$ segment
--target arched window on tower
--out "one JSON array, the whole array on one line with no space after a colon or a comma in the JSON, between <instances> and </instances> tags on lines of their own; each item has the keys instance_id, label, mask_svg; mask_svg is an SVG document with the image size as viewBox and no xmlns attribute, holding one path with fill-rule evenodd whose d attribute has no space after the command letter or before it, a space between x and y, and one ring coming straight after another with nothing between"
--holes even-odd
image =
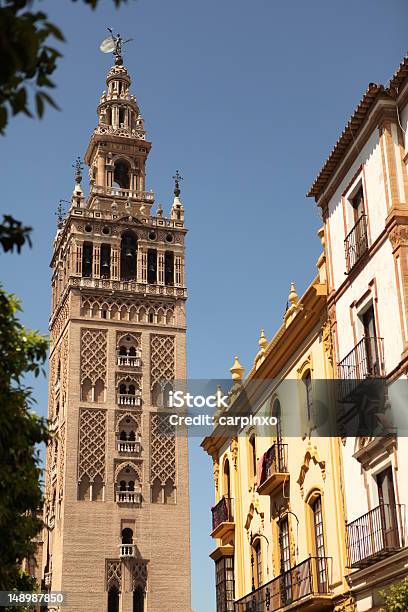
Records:
<instances>
[{"instance_id":1,"label":"arched window on tower","mask_svg":"<svg viewBox=\"0 0 408 612\"><path fill-rule=\"evenodd\" d=\"M115 585L114 585L109 588L108 595L108 612L119 612L119 591L117 586Z\"/></svg>"},{"instance_id":2,"label":"arched window on tower","mask_svg":"<svg viewBox=\"0 0 408 612\"><path fill-rule=\"evenodd\" d=\"M119 125L120 127L124 127L125 119L125 108L121 107L120 109L119 107Z\"/></svg>"},{"instance_id":3,"label":"arched window on tower","mask_svg":"<svg viewBox=\"0 0 408 612\"><path fill-rule=\"evenodd\" d=\"M82 263L82 277L92 277L93 253L93 247L92 243L85 242L83 246Z\"/></svg>"},{"instance_id":4,"label":"arched window on tower","mask_svg":"<svg viewBox=\"0 0 408 612\"><path fill-rule=\"evenodd\" d=\"M133 594L133 612L144 612L144 591L142 587L141 586L137 586L134 591Z\"/></svg>"},{"instance_id":5,"label":"arched window on tower","mask_svg":"<svg viewBox=\"0 0 408 612\"><path fill-rule=\"evenodd\" d=\"M157 281L157 253L156 249L148 249L147 272L147 280L149 284L155 284Z\"/></svg>"},{"instance_id":6,"label":"arched window on tower","mask_svg":"<svg viewBox=\"0 0 408 612\"><path fill-rule=\"evenodd\" d=\"M165 285L169 285L170 286L174 285L174 253L171 251L166 251L165 254Z\"/></svg>"},{"instance_id":7,"label":"arched window on tower","mask_svg":"<svg viewBox=\"0 0 408 612\"><path fill-rule=\"evenodd\" d=\"M136 279L137 268L136 264L137 260L137 238L132 232L126 232L122 235L121 244L121 259L120 263L121 277L122 280L129 280Z\"/></svg>"},{"instance_id":8,"label":"arched window on tower","mask_svg":"<svg viewBox=\"0 0 408 612\"><path fill-rule=\"evenodd\" d=\"M108 244L101 244L101 278L110 278L110 273L111 251L111 246Z\"/></svg>"},{"instance_id":9,"label":"arched window on tower","mask_svg":"<svg viewBox=\"0 0 408 612\"><path fill-rule=\"evenodd\" d=\"M124 528L122 531L122 544L132 544L133 542L133 532L131 528Z\"/></svg>"},{"instance_id":10,"label":"arched window on tower","mask_svg":"<svg viewBox=\"0 0 408 612\"><path fill-rule=\"evenodd\" d=\"M125 189L129 189L130 185L130 181L129 164L125 160L121 159L116 161L114 167L114 184L113 186L118 188Z\"/></svg>"}]
</instances>

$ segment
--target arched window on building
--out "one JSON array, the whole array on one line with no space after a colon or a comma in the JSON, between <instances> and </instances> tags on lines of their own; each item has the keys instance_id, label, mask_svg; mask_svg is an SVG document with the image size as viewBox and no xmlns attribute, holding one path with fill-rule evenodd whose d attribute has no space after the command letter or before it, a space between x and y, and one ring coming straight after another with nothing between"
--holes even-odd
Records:
<instances>
[{"instance_id":1,"label":"arched window on building","mask_svg":"<svg viewBox=\"0 0 408 612\"><path fill-rule=\"evenodd\" d=\"M293 601L292 580L291 574L289 570L291 569L291 562L290 541L288 516L286 515L280 519L278 524L279 534L280 562L280 571L283 576L282 591L281 595L282 599L282 605L284 606L289 604Z\"/></svg>"},{"instance_id":2,"label":"arched window on building","mask_svg":"<svg viewBox=\"0 0 408 612\"><path fill-rule=\"evenodd\" d=\"M253 479L256 477L257 466L256 449L256 441L255 436L256 435L252 434L249 439L249 470L250 478Z\"/></svg>"},{"instance_id":3,"label":"arched window on building","mask_svg":"<svg viewBox=\"0 0 408 612\"><path fill-rule=\"evenodd\" d=\"M272 412L272 416L277 419L276 430L276 441L275 454L273 459L276 463L276 468L278 472L285 472L287 468L286 463L285 450L283 444L282 425L282 421L281 406L280 402L277 398L273 403Z\"/></svg>"},{"instance_id":4,"label":"arched window on building","mask_svg":"<svg viewBox=\"0 0 408 612\"><path fill-rule=\"evenodd\" d=\"M313 402L312 389L312 383L311 372L309 368L304 374L302 378L303 384L304 384L307 415L308 421L310 421L312 417L312 406Z\"/></svg>"},{"instance_id":5,"label":"arched window on building","mask_svg":"<svg viewBox=\"0 0 408 612\"><path fill-rule=\"evenodd\" d=\"M224 462L223 473L223 496L229 499L231 498L231 492L230 471L230 464L228 459L227 458Z\"/></svg>"},{"instance_id":6,"label":"arched window on building","mask_svg":"<svg viewBox=\"0 0 408 612\"><path fill-rule=\"evenodd\" d=\"M136 279L137 269L137 237L131 232L126 232L122 234L121 243L120 268L121 280L131 280Z\"/></svg>"},{"instance_id":7,"label":"arched window on building","mask_svg":"<svg viewBox=\"0 0 408 612\"><path fill-rule=\"evenodd\" d=\"M324 530L323 522L322 501L320 493L315 493L309 502L312 514L313 522L313 528L314 540L313 544L314 554L317 558L316 562L317 566L316 568L318 588L318 592L327 592L328 588L327 579L327 565L325 549Z\"/></svg>"},{"instance_id":8,"label":"arched window on building","mask_svg":"<svg viewBox=\"0 0 408 612\"><path fill-rule=\"evenodd\" d=\"M253 582L255 589L261 587L263 583L262 557L262 552L261 541L259 537L252 543L253 553Z\"/></svg>"}]
</instances>

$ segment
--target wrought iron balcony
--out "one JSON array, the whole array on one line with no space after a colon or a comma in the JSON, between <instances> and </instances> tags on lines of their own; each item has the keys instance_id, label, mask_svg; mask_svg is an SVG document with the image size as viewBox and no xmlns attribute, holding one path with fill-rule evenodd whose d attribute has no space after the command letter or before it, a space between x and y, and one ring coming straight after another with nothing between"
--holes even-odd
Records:
<instances>
[{"instance_id":1,"label":"wrought iron balcony","mask_svg":"<svg viewBox=\"0 0 408 612\"><path fill-rule=\"evenodd\" d=\"M141 360L140 355L135 356L125 355L118 355L117 358L117 365L121 367L129 367L133 368L137 367L141 367Z\"/></svg>"},{"instance_id":2,"label":"wrought iron balcony","mask_svg":"<svg viewBox=\"0 0 408 612\"><path fill-rule=\"evenodd\" d=\"M139 454L141 450L141 438L139 437L134 440L118 440L117 444L117 448L119 453L132 453Z\"/></svg>"},{"instance_id":3,"label":"wrought iron balcony","mask_svg":"<svg viewBox=\"0 0 408 612\"><path fill-rule=\"evenodd\" d=\"M289 478L287 457L288 455L288 444L274 443L263 456L261 460L262 462L260 478L257 490L260 495L270 495L276 492Z\"/></svg>"},{"instance_id":4,"label":"wrought iron balcony","mask_svg":"<svg viewBox=\"0 0 408 612\"><path fill-rule=\"evenodd\" d=\"M142 500L142 495L141 490L129 491L122 490L116 489L116 502L120 503L133 504L140 504Z\"/></svg>"},{"instance_id":5,"label":"wrought iron balcony","mask_svg":"<svg viewBox=\"0 0 408 612\"><path fill-rule=\"evenodd\" d=\"M338 363L338 399L341 401L354 401L358 396L360 388L363 381L371 380L384 377L384 366L383 359L384 351L382 338L364 336L359 342L346 356L343 360Z\"/></svg>"},{"instance_id":6,"label":"wrought iron balcony","mask_svg":"<svg viewBox=\"0 0 408 612\"><path fill-rule=\"evenodd\" d=\"M133 544L121 544L120 547L120 557L126 557L126 558L135 556L135 545Z\"/></svg>"},{"instance_id":7,"label":"wrought iron balcony","mask_svg":"<svg viewBox=\"0 0 408 612\"><path fill-rule=\"evenodd\" d=\"M288 608L305 611L314 610L325 611L333 608L332 595L330 588L331 558L325 557L310 557L304 561L248 594L234 603L234 612L272 612ZM292 605L296 602L296 606Z\"/></svg>"},{"instance_id":8,"label":"wrought iron balcony","mask_svg":"<svg viewBox=\"0 0 408 612\"><path fill-rule=\"evenodd\" d=\"M233 498L222 497L220 501L211 509L212 513L212 531L211 536L214 538L220 538L225 536L229 532L234 530L235 526L233 515Z\"/></svg>"},{"instance_id":9,"label":"wrought iron balcony","mask_svg":"<svg viewBox=\"0 0 408 612\"><path fill-rule=\"evenodd\" d=\"M405 505L400 505L380 504L380 505L353 521L347 524L347 538L348 566L352 568L362 568L375 563L381 559L394 553L405 546Z\"/></svg>"},{"instance_id":10,"label":"wrought iron balcony","mask_svg":"<svg viewBox=\"0 0 408 612\"><path fill-rule=\"evenodd\" d=\"M117 399L117 401L118 405L135 406L141 406L141 397L140 390L138 393L134 394L118 394Z\"/></svg>"},{"instance_id":11,"label":"wrought iron balcony","mask_svg":"<svg viewBox=\"0 0 408 612\"><path fill-rule=\"evenodd\" d=\"M346 237L344 243L346 260L347 272L349 272L361 258L368 249L367 224L366 215L362 214L358 220Z\"/></svg>"}]
</instances>

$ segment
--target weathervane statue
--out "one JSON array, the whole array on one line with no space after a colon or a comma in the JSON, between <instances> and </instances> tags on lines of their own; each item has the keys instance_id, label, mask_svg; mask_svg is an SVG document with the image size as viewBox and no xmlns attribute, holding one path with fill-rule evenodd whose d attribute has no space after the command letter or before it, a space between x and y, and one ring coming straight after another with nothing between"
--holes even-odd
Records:
<instances>
[{"instance_id":1,"label":"weathervane statue","mask_svg":"<svg viewBox=\"0 0 408 612\"><path fill-rule=\"evenodd\" d=\"M111 35L102 41L100 46L100 50L104 53L111 53L112 51L115 58L115 65L123 65L122 49L123 45L133 40L132 38L124 41L120 34L118 32L115 36L112 29L108 27L107 28Z\"/></svg>"}]
</instances>

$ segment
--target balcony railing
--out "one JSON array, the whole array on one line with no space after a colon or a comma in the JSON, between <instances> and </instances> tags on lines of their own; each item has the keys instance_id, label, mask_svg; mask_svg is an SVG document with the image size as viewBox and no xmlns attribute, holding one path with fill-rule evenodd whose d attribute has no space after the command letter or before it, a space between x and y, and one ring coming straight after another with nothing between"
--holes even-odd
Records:
<instances>
[{"instance_id":1,"label":"balcony railing","mask_svg":"<svg viewBox=\"0 0 408 612\"><path fill-rule=\"evenodd\" d=\"M118 198L122 198L131 199L138 201L142 201L148 203L154 203L154 194L152 191L148 192L145 191L125 189L113 187L97 186L92 187L92 193L102 196L113 196Z\"/></svg>"},{"instance_id":2,"label":"balcony railing","mask_svg":"<svg viewBox=\"0 0 408 612\"><path fill-rule=\"evenodd\" d=\"M367 224L366 215L362 215L346 237L344 242L346 259L347 271L348 272L352 269L362 256L368 250Z\"/></svg>"},{"instance_id":3,"label":"balcony railing","mask_svg":"<svg viewBox=\"0 0 408 612\"><path fill-rule=\"evenodd\" d=\"M344 402L347 398L352 398L353 393L363 380L380 378L384 376L384 366L383 359L384 351L382 338L364 336L359 342L338 365L338 375L339 381L338 398Z\"/></svg>"},{"instance_id":4,"label":"balcony railing","mask_svg":"<svg viewBox=\"0 0 408 612\"><path fill-rule=\"evenodd\" d=\"M347 525L347 536L348 566L354 568L368 566L404 547L405 543L405 505L381 504L375 508ZM402 529L397 525L402 524Z\"/></svg>"},{"instance_id":5,"label":"balcony railing","mask_svg":"<svg viewBox=\"0 0 408 612\"><path fill-rule=\"evenodd\" d=\"M120 557L134 557L135 555L135 545L133 544L121 544L120 547Z\"/></svg>"},{"instance_id":6,"label":"balcony railing","mask_svg":"<svg viewBox=\"0 0 408 612\"><path fill-rule=\"evenodd\" d=\"M139 394L118 394L117 399L117 401L118 405L135 406L141 406L141 402L140 391Z\"/></svg>"},{"instance_id":7,"label":"balcony railing","mask_svg":"<svg viewBox=\"0 0 408 612\"><path fill-rule=\"evenodd\" d=\"M137 439L133 441L127 440L118 440L117 446L118 450L118 452L123 453L135 453L139 454L141 450L141 440L142 439L138 438Z\"/></svg>"},{"instance_id":8,"label":"balcony railing","mask_svg":"<svg viewBox=\"0 0 408 612\"><path fill-rule=\"evenodd\" d=\"M140 367L141 365L141 360L140 356L139 356L118 355L117 358L117 365L123 367Z\"/></svg>"},{"instance_id":9,"label":"balcony railing","mask_svg":"<svg viewBox=\"0 0 408 612\"><path fill-rule=\"evenodd\" d=\"M187 289L180 286L175 286L153 284L149 284L136 280L124 280L106 279L89 277L69 276L68 284L76 287L93 288L99 288L113 290L117 290L162 296L165 295L181 297L187 297ZM63 298L66 290L61 296L60 302Z\"/></svg>"},{"instance_id":10,"label":"balcony railing","mask_svg":"<svg viewBox=\"0 0 408 612\"><path fill-rule=\"evenodd\" d=\"M261 460L262 462L260 478L257 489L259 494L269 495L277 489L288 477L288 445L279 442L272 445L264 455Z\"/></svg>"},{"instance_id":11,"label":"balcony railing","mask_svg":"<svg viewBox=\"0 0 408 612\"><path fill-rule=\"evenodd\" d=\"M222 497L220 501L211 509L212 513L212 537L222 537L232 529L234 528L233 505L233 498Z\"/></svg>"},{"instance_id":12,"label":"balcony railing","mask_svg":"<svg viewBox=\"0 0 408 612\"><path fill-rule=\"evenodd\" d=\"M135 504L140 504L142 500L142 495L141 490L133 491L128 491L116 490L116 502L120 503Z\"/></svg>"},{"instance_id":13,"label":"balcony railing","mask_svg":"<svg viewBox=\"0 0 408 612\"><path fill-rule=\"evenodd\" d=\"M52 572L46 572L44 575L44 584L46 589L47 589L51 586L52 578Z\"/></svg>"},{"instance_id":14,"label":"balcony railing","mask_svg":"<svg viewBox=\"0 0 408 612\"><path fill-rule=\"evenodd\" d=\"M272 612L283 609L297 601L296 610L305 609L301 600L307 600L315 610L321 610L332 609L330 585L331 579L329 572L331 572L331 558L323 557L310 557L304 561L248 594L234 603L234 612Z\"/></svg>"}]
</instances>

